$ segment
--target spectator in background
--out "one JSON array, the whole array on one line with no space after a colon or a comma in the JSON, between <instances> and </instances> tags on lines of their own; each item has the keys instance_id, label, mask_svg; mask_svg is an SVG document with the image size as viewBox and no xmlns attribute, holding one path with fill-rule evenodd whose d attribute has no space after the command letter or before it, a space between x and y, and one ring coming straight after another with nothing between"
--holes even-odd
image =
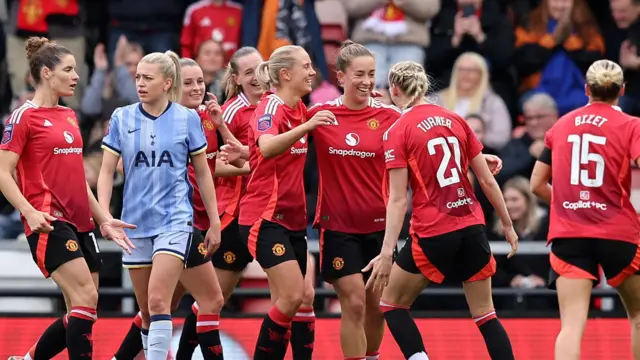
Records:
<instances>
[{"instance_id":1,"label":"spectator in background","mask_svg":"<svg viewBox=\"0 0 640 360\"><path fill-rule=\"evenodd\" d=\"M203 71L207 91L215 95L219 103L224 103L225 97L225 91L223 81L225 70L225 55L222 44L213 40L206 40L200 44L195 54L195 60Z\"/></svg>"},{"instance_id":2,"label":"spectator in background","mask_svg":"<svg viewBox=\"0 0 640 360\"><path fill-rule=\"evenodd\" d=\"M25 91L24 75L29 72L28 63L24 56L24 41L30 36L45 36L68 49L77 56L76 61L76 71L79 76L79 83L73 96L61 99L66 105L75 109L79 108L84 84L88 73L87 67L83 55L86 49L85 42L84 11L83 7L84 2L80 0L55 1L51 0L33 0L29 1L17 0L7 0L9 7L9 16L6 23L7 37L7 63L11 82L11 86L14 96L21 96Z\"/></svg>"},{"instance_id":3,"label":"spectator in background","mask_svg":"<svg viewBox=\"0 0 640 360\"><path fill-rule=\"evenodd\" d=\"M503 184L509 179L515 176L521 176L529 179L535 163L544 148L544 138L545 134L554 124L558 118L558 111L556 103L552 97L545 93L538 93L529 97L525 102L523 106L523 113L525 124L525 132L521 137L510 140L500 153L500 156L503 160L503 169L497 177L499 183Z\"/></svg>"},{"instance_id":4,"label":"spectator in background","mask_svg":"<svg viewBox=\"0 0 640 360\"><path fill-rule=\"evenodd\" d=\"M118 107L128 105L138 101L138 97L135 82L135 77L137 65L144 55L142 48L139 44L129 43L126 37L121 36L117 44L114 56L113 69L110 73L108 70L109 66L104 44L98 44L94 50L94 71L88 86L83 96L80 109L83 115L81 127L86 146L92 144L90 135L92 130L97 127L103 129L95 140L100 140L104 134L104 126L109 119L113 111Z\"/></svg>"},{"instance_id":5,"label":"spectator in background","mask_svg":"<svg viewBox=\"0 0 640 360\"><path fill-rule=\"evenodd\" d=\"M587 98L584 91L584 74L589 66L604 55L604 42L592 14L584 0L543 0L539 6L532 11L524 24L516 29L516 49L515 64L521 79L520 90L525 100L531 90L545 92L551 95L556 101L560 116L587 103Z\"/></svg>"},{"instance_id":6,"label":"spectator in background","mask_svg":"<svg viewBox=\"0 0 640 360\"><path fill-rule=\"evenodd\" d=\"M228 60L239 47L242 14L243 6L234 1L226 0L200 0L188 7L185 14L181 37L181 57L194 58L201 44L207 40L213 40L221 44Z\"/></svg>"},{"instance_id":7,"label":"spectator in background","mask_svg":"<svg viewBox=\"0 0 640 360\"><path fill-rule=\"evenodd\" d=\"M435 78L435 91L448 86L454 62L463 52L475 52L484 57L489 67L491 87L496 93L502 97L509 108L515 101L513 94L515 90L514 81L508 70L511 65L512 60L514 39L512 27L506 15L502 13L496 0L452 0L443 2L442 9L434 19L431 28L431 44L427 50L427 69Z\"/></svg>"},{"instance_id":8,"label":"spectator in background","mask_svg":"<svg viewBox=\"0 0 640 360\"><path fill-rule=\"evenodd\" d=\"M119 39L124 34L128 40L141 44L147 53L178 49L182 18L188 3L183 0L109 0L107 9L110 22L108 29L108 41L107 50L110 60L116 49Z\"/></svg>"},{"instance_id":9,"label":"spectator in background","mask_svg":"<svg viewBox=\"0 0 640 360\"><path fill-rule=\"evenodd\" d=\"M486 129L486 123L483 116L479 114L475 113L467 114L465 119L471 128L474 132L479 141L484 145L482 152L485 154L490 154L495 155L499 153L495 149L491 147L486 145L485 141Z\"/></svg>"},{"instance_id":10,"label":"spectator in background","mask_svg":"<svg viewBox=\"0 0 640 360\"><path fill-rule=\"evenodd\" d=\"M489 84L489 74L487 64L483 57L476 53L466 52L459 56L454 64L449 87L438 93L436 103L457 114L464 118L469 114L473 113L480 114L484 120L484 134L483 143L496 150L500 150L511 138L511 119L507 108L503 100L493 92Z\"/></svg>"},{"instance_id":11,"label":"spectator in background","mask_svg":"<svg viewBox=\"0 0 640 360\"><path fill-rule=\"evenodd\" d=\"M376 87L387 88L387 74L392 65L400 61L410 60L422 64L425 60L425 48L429 46L430 38L427 22L437 14L440 9L440 0L346 0L342 2L350 18L356 19L351 38L356 42L364 45L374 53L376 58Z\"/></svg>"},{"instance_id":12,"label":"spectator in background","mask_svg":"<svg viewBox=\"0 0 640 360\"><path fill-rule=\"evenodd\" d=\"M635 116L640 116L640 53L637 51L640 46L640 22L638 19L640 15L640 0L611 0L610 3L611 10L614 21L614 25L605 32L605 37L607 53L607 58L611 60L619 63L624 70L624 77L626 81L625 94L620 100L619 104L624 111L629 114Z\"/></svg>"}]
</instances>

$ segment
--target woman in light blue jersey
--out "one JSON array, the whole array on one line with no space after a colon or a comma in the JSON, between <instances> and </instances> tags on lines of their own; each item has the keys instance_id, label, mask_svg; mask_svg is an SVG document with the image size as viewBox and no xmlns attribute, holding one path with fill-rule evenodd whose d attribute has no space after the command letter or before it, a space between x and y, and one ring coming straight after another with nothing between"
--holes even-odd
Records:
<instances>
[{"instance_id":1,"label":"woman in light blue jersey","mask_svg":"<svg viewBox=\"0 0 640 360\"><path fill-rule=\"evenodd\" d=\"M113 113L107 134L103 141L104 156L98 183L98 195L100 203L106 209L109 205L114 175L118 161L121 156L125 175L123 219L137 219L139 228L127 234L136 248L130 254L123 254L123 266L128 267L142 317L142 336L143 348L149 360L166 360L172 338L171 299L187 260L193 239L193 221L192 189L186 173L190 161L194 166L197 182L209 219L210 226L203 242L210 257L220 244L220 225L212 176L205 155L207 144L200 118L196 112L177 103L182 95L182 79L178 56L172 52L149 54L142 59L137 67L136 82L140 102L117 109ZM218 326L222 297L211 263L200 266L199 277L209 277L214 281L197 281L191 276L183 277L184 284L196 297L201 307L206 306L197 336L206 359L223 359Z\"/></svg>"}]
</instances>

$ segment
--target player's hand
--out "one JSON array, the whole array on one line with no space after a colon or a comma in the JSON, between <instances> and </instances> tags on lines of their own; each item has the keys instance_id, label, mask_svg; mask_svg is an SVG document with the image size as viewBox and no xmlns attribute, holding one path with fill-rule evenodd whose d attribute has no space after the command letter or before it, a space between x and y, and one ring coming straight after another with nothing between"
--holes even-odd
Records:
<instances>
[{"instance_id":1,"label":"player's hand","mask_svg":"<svg viewBox=\"0 0 640 360\"><path fill-rule=\"evenodd\" d=\"M502 169L503 163L502 164L502 159L495 155L483 154L484 157L491 172L494 176L498 174Z\"/></svg>"},{"instance_id":2,"label":"player's hand","mask_svg":"<svg viewBox=\"0 0 640 360\"><path fill-rule=\"evenodd\" d=\"M507 258L512 258L510 257L514 256L518 249L518 236L514 229L512 225L508 226L503 226L503 230L506 238L506 241L511 245L511 249L512 249L508 255L507 254Z\"/></svg>"},{"instance_id":3,"label":"player's hand","mask_svg":"<svg viewBox=\"0 0 640 360\"><path fill-rule=\"evenodd\" d=\"M366 284L366 289L371 289L375 292L381 291L388 285L389 277L391 270L393 261L392 260L393 256L380 254L372 260L369 263L361 272L367 272L372 270L371 275Z\"/></svg>"},{"instance_id":4,"label":"player's hand","mask_svg":"<svg viewBox=\"0 0 640 360\"><path fill-rule=\"evenodd\" d=\"M206 258L210 258L215 252L219 248L221 241L221 236L220 221L211 224L209 229L206 234L204 241L204 243L207 248L207 252L205 256Z\"/></svg>"},{"instance_id":5,"label":"player's hand","mask_svg":"<svg viewBox=\"0 0 640 360\"><path fill-rule=\"evenodd\" d=\"M234 139L228 139L226 145L223 145L220 149L219 158L227 165L243 157L243 153L244 147L240 142Z\"/></svg>"},{"instance_id":6,"label":"player's hand","mask_svg":"<svg viewBox=\"0 0 640 360\"><path fill-rule=\"evenodd\" d=\"M211 98L205 101L204 104L211 117L212 122L216 127L220 127L224 125L222 118L222 111L220 106L215 95L207 91L206 95Z\"/></svg>"},{"instance_id":7,"label":"player's hand","mask_svg":"<svg viewBox=\"0 0 640 360\"><path fill-rule=\"evenodd\" d=\"M58 220L48 213L37 211L37 210L32 212L24 214L24 216L31 231L39 233L49 233L55 228L49 223Z\"/></svg>"},{"instance_id":8,"label":"player's hand","mask_svg":"<svg viewBox=\"0 0 640 360\"><path fill-rule=\"evenodd\" d=\"M334 114L330 111L326 110L322 110L315 114L312 118L308 120L305 124L311 128L308 130L314 130L319 126L336 125L336 118Z\"/></svg>"},{"instance_id":9,"label":"player's hand","mask_svg":"<svg viewBox=\"0 0 640 360\"><path fill-rule=\"evenodd\" d=\"M379 91L374 89L374 90L371 91L370 96L374 98L379 98L384 96L384 94Z\"/></svg>"},{"instance_id":10,"label":"player's hand","mask_svg":"<svg viewBox=\"0 0 640 360\"><path fill-rule=\"evenodd\" d=\"M100 231L103 237L114 242L130 255L131 253L131 249L135 249L135 247L130 240L123 229L136 229L136 225L129 224L117 219L112 219L107 221L100 225Z\"/></svg>"}]
</instances>

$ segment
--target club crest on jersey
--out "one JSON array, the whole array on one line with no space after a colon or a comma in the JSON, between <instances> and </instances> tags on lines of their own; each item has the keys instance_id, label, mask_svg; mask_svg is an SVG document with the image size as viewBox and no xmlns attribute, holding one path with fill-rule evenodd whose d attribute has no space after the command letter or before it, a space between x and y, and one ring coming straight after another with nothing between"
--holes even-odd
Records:
<instances>
[{"instance_id":1,"label":"club crest on jersey","mask_svg":"<svg viewBox=\"0 0 640 360\"><path fill-rule=\"evenodd\" d=\"M587 201L591 200L590 199L590 195L589 191L580 191L580 200Z\"/></svg>"},{"instance_id":2,"label":"club crest on jersey","mask_svg":"<svg viewBox=\"0 0 640 360\"><path fill-rule=\"evenodd\" d=\"M272 115L268 114L265 114L258 119L257 124L257 130L262 132L271 129L272 125Z\"/></svg>"},{"instance_id":3,"label":"club crest on jersey","mask_svg":"<svg viewBox=\"0 0 640 360\"><path fill-rule=\"evenodd\" d=\"M197 248L198 252L202 255L206 255L207 251L207 249L204 243L200 243Z\"/></svg>"},{"instance_id":4,"label":"club crest on jersey","mask_svg":"<svg viewBox=\"0 0 640 360\"><path fill-rule=\"evenodd\" d=\"M8 143L12 140L12 136L13 132L14 124L7 124L5 127L2 137L1 144L3 144L3 145Z\"/></svg>"},{"instance_id":5,"label":"club crest on jersey","mask_svg":"<svg viewBox=\"0 0 640 360\"><path fill-rule=\"evenodd\" d=\"M371 119L367 121L367 126L372 130L376 130L380 125L378 120L376 119Z\"/></svg>"},{"instance_id":6,"label":"club crest on jersey","mask_svg":"<svg viewBox=\"0 0 640 360\"><path fill-rule=\"evenodd\" d=\"M234 25L235 27L237 22L235 18L236 17L231 16L232 17L227 18L227 25L233 27Z\"/></svg>"},{"instance_id":7,"label":"club crest on jersey","mask_svg":"<svg viewBox=\"0 0 640 360\"><path fill-rule=\"evenodd\" d=\"M71 117L67 117L67 120L69 124L77 128L78 128L78 125L76 120Z\"/></svg>"},{"instance_id":8,"label":"club crest on jersey","mask_svg":"<svg viewBox=\"0 0 640 360\"><path fill-rule=\"evenodd\" d=\"M207 120L206 119L203 123L203 128L209 131L211 131L215 129L214 125L211 121Z\"/></svg>"}]
</instances>

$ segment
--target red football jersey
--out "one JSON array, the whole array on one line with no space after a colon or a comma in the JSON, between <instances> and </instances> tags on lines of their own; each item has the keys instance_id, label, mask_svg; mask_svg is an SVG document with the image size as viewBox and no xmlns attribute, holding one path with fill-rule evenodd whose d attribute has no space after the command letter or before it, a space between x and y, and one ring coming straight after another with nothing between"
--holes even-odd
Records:
<instances>
[{"instance_id":1,"label":"red football jersey","mask_svg":"<svg viewBox=\"0 0 640 360\"><path fill-rule=\"evenodd\" d=\"M217 130L211 120L210 115L205 106L202 105L198 107L197 111L202 123L207 142L206 155L207 160L212 176L215 174L216 158L219 147L217 134ZM210 228L209 219L202 199L199 191L194 168L191 162L188 167L188 172L189 180L193 188L194 228L201 230L206 230Z\"/></svg>"},{"instance_id":2,"label":"red football jersey","mask_svg":"<svg viewBox=\"0 0 640 360\"><path fill-rule=\"evenodd\" d=\"M229 59L238 48L240 41L240 35L243 6L233 1L225 0L222 5L214 5L208 0L201 0L189 6L186 11L184 21L181 37L181 53L182 57L195 58L197 50L201 43L207 40L213 40L222 44L225 53L226 59Z\"/></svg>"},{"instance_id":3,"label":"red football jersey","mask_svg":"<svg viewBox=\"0 0 640 360\"><path fill-rule=\"evenodd\" d=\"M601 103L594 103L565 114L545 135L545 145L551 152L552 179L553 178L550 218L549 240L566 237L598 238L620 240L638 243L640 236L640 222L630 199L631 174L630 161L640 157L640 120L625 114L616 107Z\"/></svg>"},{"instance_id":4,"label":"red football jersey","mask_svg":"<svg viewBox=\"0 0 640 360\"><path fill-rule=\"evenodd\" d=\"M465 120L454 113L436 105L427 104L414 107L403 115L386 133L384 142L386 165L386 169L408 168L410 185L412 192L412 206L411 233L421 238L431 237L455 231L473 225L484 224L484 216L480 205L474 195L473 188L467 176L470 160L480 154L483 147Z\"/></svg>"},{"instance_id":5,"label":"red football jersey","mask_svg":"<svg viewBox=\"0 0 640 360\"><path fill-rule=\"evenodd\" d=\"M248 145L248 132L249 122L257 106L251 104L243 93L240 94L228 100L222 107L223 112L222 116L230 132L244 145ZM228 177L219 177L215 179L218 208L220 215L226 213L234 217L238 217L240 198L245 192L249 176Z\"/></svg>"},{"instance_id":6,"label":"red football jersey","mask_svg":"<svg viewBox=\"0 0 640 360\"><path fill-rule=\"evenodd\" d=\"M16 169L17 183L23 195L36 210L48 213L59 220L70 223L80 232L87 232L95 228L89 205L83 159L83 143L76 116L73 110L62 106L51 108L38 107L31 102L27 102L12 113L6 123L0 146L0 150L12 151L20 156ZM31 234L30 228L23 217L26 236Z\"/></svg>"},{"instance_id":7,"label":"red football jersey","mask_svg":"<svg viewBox=\"0 0 640 360\"><path fill-rule=\"evenodd\" d=\"M250 121L249 131L250 165L252 172L245 194L241 200L240 206L239 225L252 225L260 219L277 223L290 230L295 231L304 230L307 224L306 207L306 198L304 188L303 174L306 156L308 150L307 135L301 138L284 153L272 158L267 159L262 156L257 142L260 136L265 134L276 135L286 132L306 121L307 111L301 100L295 108L288 107L277 95L268 93L263 96Z\"/></svg>"},{"instance_id":8,"label":"red football jersey","mask_svg":"<svg viewBox=\"0 0 640 360\"><path fill-rule=\"evenodd\" d=\"M333 101L316 105L309 109L308 118L322 110L329 110L336 116L337 126L322 126L315 129L312 134L317 153L319 176L318 198L314 225L324 229L348 233L370 233L384 230L386 211L385 205L387 188L385 172L384 151L382 140L383 133L401 116L401 111L395 107L385 105L371 98L367 107L361 110L351 110L344 105L341 97Z\"/></svg>"}]
</instances>

